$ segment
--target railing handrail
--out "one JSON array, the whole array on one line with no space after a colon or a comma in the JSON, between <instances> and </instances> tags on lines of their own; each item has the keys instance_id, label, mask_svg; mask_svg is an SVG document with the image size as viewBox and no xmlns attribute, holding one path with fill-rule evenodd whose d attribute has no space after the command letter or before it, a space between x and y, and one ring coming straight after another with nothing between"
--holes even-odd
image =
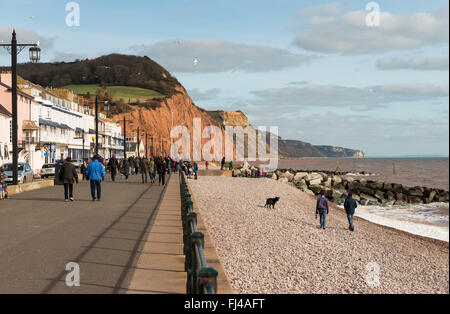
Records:
<instances>
[{"instance_id":1,"label":"railing handrail","mask_svg":"<svg viewBox=\"0 0 450 314\"><path fill-rule=\"evenodd\" d=\"M204 251L204 234L198 231L197 224L197 214L193 210L193 203L191 199L191 195L187 185L185 176L182 170L180 170L180 188L182 204L181 208L182 214L183 230L184 252L186 256L185 263L185 269L187 272L187 294L217 294L217 277L218 273L213 267L208 267Z\"/></svg>"}]
</instances>

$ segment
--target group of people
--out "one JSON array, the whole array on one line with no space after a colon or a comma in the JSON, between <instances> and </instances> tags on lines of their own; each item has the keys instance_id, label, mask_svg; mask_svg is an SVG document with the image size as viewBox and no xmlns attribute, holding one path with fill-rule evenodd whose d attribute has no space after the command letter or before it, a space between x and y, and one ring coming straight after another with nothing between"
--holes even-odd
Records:
<instances>
[{"instance_id":1,"label":"group of people","mask_svg":"<svg viewBox=\"0 0 450 314\"><path fill-rule=\"evenodd\" d=\"M113 155L107 162L101 156L97 155L92 158L92 161L86 161L82 164L80 169L83 180L90 181L91 195L93 201L100 201L102 191L101 184L105 178L108 171L110 173L112 182L116 181L117 175L120 173L127 181L130 175L137 175L141 174L143 184L147 184L149 180L153 185L156 181L156 176L158 173L159 181L159 185L165 185L165 176L171 172L177 172L179 168L179 162L173 160L169 157L143 158L138 158L134 157L118 159ZM59 180L64 186L65 202L74 201L73 192L73 185L78 183L78 174L75 167L72 163L72 159L69 156L59 170Z\"/></svg>"},{"instance_id":2,"label":"group of people","mask_svg":"<svg viewBox=\"0 0 450 314\"><path fill-rule=\"evenodd\" d=\"M329 203L326 197L325 192L322 192L320 197L318 199L316 205L316 220L318 215L320 218L320 229L326 229L326 217L329 212ZM354 232L354 227L353 218L355 211L357 207L357 202L353 199L351 191L347 197L344 203L344 208L346 212L349 225L349 230Z\"/></svg>"}]
</instances>

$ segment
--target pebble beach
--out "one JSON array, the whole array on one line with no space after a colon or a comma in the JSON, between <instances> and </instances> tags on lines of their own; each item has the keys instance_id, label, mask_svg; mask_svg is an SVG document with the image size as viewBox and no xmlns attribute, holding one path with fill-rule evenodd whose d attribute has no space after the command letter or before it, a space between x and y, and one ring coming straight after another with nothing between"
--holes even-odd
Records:
<instances>
[{"instance_id":1,"label":"pebble beach","mask_svg":"<svg viewBox=\"0 0 450 314\"><path fill-rule=\"evenodd\" d=\"M415 235L380 225L355 217L355 232L349 231L345 212L335 205L331 206L326 230L319 229L319 221L315 219L315 208L316 198L306 194L294 187L271 179L255 179L205 176L195 180L188 180L198 209L206 223L228 277L236 294L314 294L405 293L449 293L449 243ZM264 208L266 198L281 197L274 209Z\"/></svg>"}]
</instances>

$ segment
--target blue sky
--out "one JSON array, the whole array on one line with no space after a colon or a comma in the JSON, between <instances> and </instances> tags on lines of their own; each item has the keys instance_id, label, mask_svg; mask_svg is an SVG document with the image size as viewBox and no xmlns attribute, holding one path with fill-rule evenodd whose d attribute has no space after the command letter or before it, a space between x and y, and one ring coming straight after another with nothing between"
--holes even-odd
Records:
<instances>
[{"instance_id":1,"label":"blue sky","mask_svg":"<svg viewBox=\"0 0 450 314\"><path fill-rule=\"evenodd\" d=\"M104 54L117 53L147 55L171 71L187 89L197 105L206 109L243 110L254 126L279 125L281 137L306 141L320 145L333 145L362 149L369 155L448 155L448 83L448 1L377 1L381 11L380 27L368 27L365 23L367 1L308 1L292 0L270 1L263 0L229 1L174 0L162 1L76 1L80 7L80 27L67 27L65 6L69 1L58 0L28 1L22 0L10 1L0 0L0 40L9 40L12 27L17 28L19 41L41 40L42 46L42 61L71 61L77 58L96 57ZM0 65L9 65L9 59L5 52L0 52ZM26 52L18 60L27 61ZM194 65L193 59L198 58L198 65Z\"/></svg>"}]
</instances>

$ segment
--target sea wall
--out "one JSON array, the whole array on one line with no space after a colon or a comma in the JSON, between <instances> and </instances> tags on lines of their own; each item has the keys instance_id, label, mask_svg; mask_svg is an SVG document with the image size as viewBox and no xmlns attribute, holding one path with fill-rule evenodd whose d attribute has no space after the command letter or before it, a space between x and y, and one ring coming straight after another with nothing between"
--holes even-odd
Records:
<instances>
[{"instance_id":1,"label":"sea wall","mask_svg":"<svg viewBox=\"0 0 450 314\"><path fill-rule=\"evenodd\" d=\"M284 183L293 185L304 192L311 195L319 195L323 190L329 200L342 206L349 192L353 192L353 197L360 205L383 205L381 206L416 204L427 204L435 202L449 202L449 191L420 186L410 187L401 184L377 181L360 178L349 177L348 173L328 171L295 171L291 169L265 173L264 176ZM243 168L233 170L233 177L249 177L258 172L258 169L250 166L245 162Z\"/></svg>"}]
</instances>

